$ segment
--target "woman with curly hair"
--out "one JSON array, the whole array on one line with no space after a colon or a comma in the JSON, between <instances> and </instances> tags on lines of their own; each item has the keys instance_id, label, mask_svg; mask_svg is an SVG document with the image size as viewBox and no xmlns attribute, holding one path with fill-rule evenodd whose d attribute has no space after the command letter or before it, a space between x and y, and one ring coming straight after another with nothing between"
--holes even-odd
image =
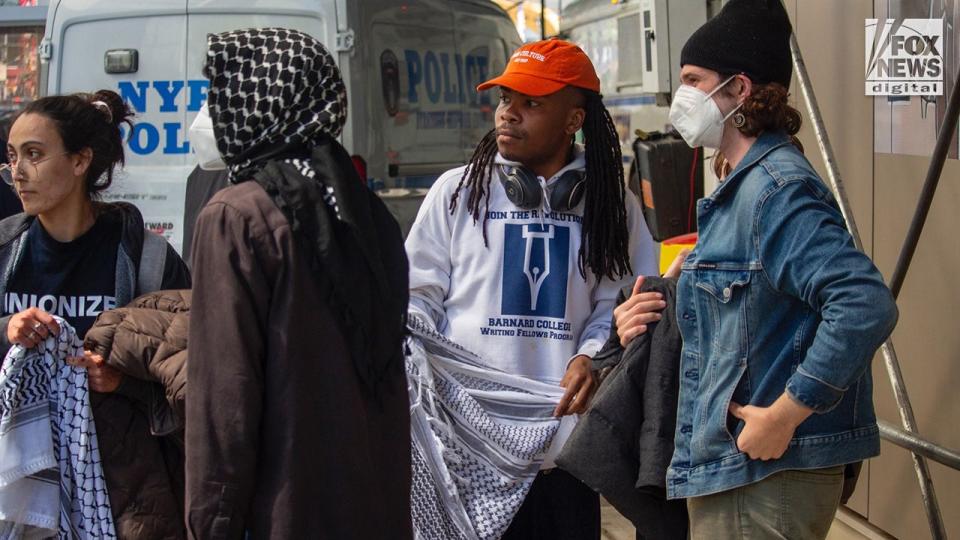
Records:
<instances>
[{"instance_id":1,"label":"woman with curly hair","mask_svg":"<svg viewBox=\"0 0 960 540\"><path fill-rule=\"evenodd\" d=\"M787 103L792 65L789 48L791 24L779 0L733 0L689 38L681 54L681 82L670 111L671 121L689 145L716 148L715 168L721 183L712 195L698 202L699 242L682 264L676 299L676 313L683 340L679 402L674 453L666 478L669 498L687 498L692 538L824 538L842 495L844 465L878 455L879 440L872 398L870 358L895 326L898 308L877 269L866 255L856 249L833 196L805 157L795 135L801 126L800 114ZM627 306L616 313L621 340L637 333L636 311Z\"/></svg>"}]
</instances>

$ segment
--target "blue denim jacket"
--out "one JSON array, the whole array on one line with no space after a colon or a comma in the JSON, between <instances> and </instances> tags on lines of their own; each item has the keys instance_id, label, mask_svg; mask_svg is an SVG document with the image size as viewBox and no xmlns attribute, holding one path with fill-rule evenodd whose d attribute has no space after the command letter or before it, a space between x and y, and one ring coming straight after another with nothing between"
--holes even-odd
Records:
<instances>
[{"instance_id":1,"label":"blue denim jacket","mask_svg":"<svg viewBox=\"0 0 960 540\"><path fill-rule=\"evenodd\" d=\"M862 460L879 454L879 440L872 398L871 359L892 330L899 314L891 294L870 258L855 248L835 200L807 160L783 133L762 133L738 166L710 197L698 201L699 242L683 266L677 292L677 316L683 339L680 394L674 454L666 477L669 498L701 496L756 482L780 470L821 468ZM735 441L744 424L728 413L729 402L769 407L784 392L816 412L798 427L786 452L779 460L757 461L738 451Z\"/></svg>"}]
</instances>

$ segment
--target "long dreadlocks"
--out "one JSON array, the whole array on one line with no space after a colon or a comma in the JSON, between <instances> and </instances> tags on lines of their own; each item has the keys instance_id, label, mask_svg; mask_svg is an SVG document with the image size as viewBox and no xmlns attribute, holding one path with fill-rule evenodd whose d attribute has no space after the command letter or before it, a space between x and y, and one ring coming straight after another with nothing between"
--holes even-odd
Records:
<instances>
[{"instance_id":1,"label":"long dreadlocks","mask_svg":"<svg viewBox=\"0 0 960 540\"><path fill-rule=\"evenodd\" d=\"M615 279L632 273L629 257L629 239L625 203L625 187L619 138L613 122L598 93L582 90L585 97L584 108L586 112L582 128L586 153L586 184L578 266L581 274L585 279L587 266L597 276ZM455 211L462 189L468 192L467 207L476 223L481 219L481 202L483 206L483 239L487 246L486 222L488 218L490 185L494 175L492 166L498 151L494 129L482 138L468 163L466 171L451 199L449 209L451 214Z\"/></svg>"}]
</instances>

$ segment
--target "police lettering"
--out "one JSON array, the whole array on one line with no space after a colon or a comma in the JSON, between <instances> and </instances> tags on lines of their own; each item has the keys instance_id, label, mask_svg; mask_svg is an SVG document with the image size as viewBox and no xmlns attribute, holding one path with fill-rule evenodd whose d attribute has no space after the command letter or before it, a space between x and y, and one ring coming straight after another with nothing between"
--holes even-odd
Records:
<instances>
[{"instance_id":1,"label":"police lettering","mask_svg":"<svg viewBox=\"0 0 960 540\"><path fill-rule=\"evenodd\" d=\"M475 87L489 78L489 56L469 54L464 58L459 54L452 55L448 52L421 51L406 49L403 54L407 69L408 93L408 102L412 104L420 103L424 97L430 103L488 105L492 102L489 93L478 93Z\"/></svg>"}]
</instances>

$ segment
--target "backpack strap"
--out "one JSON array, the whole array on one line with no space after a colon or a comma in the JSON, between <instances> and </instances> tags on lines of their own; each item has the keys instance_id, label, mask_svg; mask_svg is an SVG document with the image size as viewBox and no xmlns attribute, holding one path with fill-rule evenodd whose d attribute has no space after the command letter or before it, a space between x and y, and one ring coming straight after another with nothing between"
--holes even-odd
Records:
<instances>
[{"instance_id":1,"label":"backpack strap","mask_svg":"<svg viewBox=\"0 0 960 540\"><path fill-rule=\"evenodd\" d=\"M167 253L167 243L163 237L149 230L144 230L144 239L138 272L137 296L162 289L161 288Z\"/></svg>"}]
</instances>

